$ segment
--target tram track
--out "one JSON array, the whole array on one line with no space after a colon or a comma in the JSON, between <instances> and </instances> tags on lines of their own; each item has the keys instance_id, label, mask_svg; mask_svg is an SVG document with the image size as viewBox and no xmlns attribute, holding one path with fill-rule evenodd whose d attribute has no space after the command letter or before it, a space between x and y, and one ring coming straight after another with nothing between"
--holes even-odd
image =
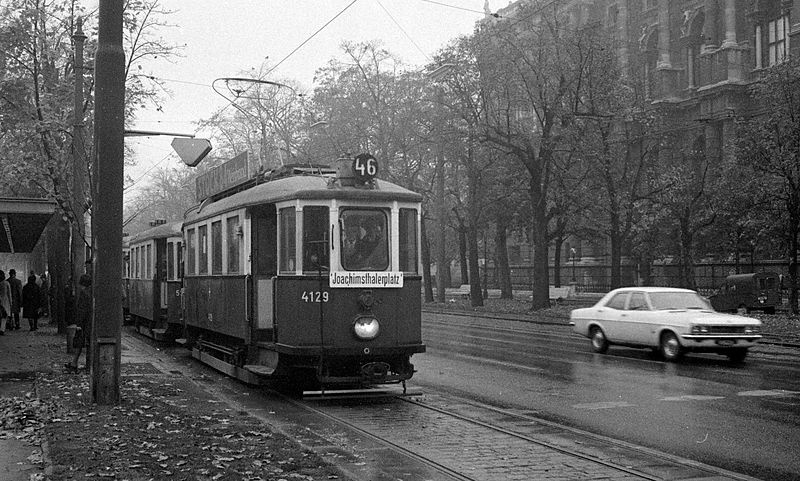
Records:
<instances>
[{"instance_id":1,"label":"tram track","mask_svg":"<svg viewBox=\"0 0 800 481\"><path fill-rule=\"evenodd\" d=\"M382 444L401 454L424 464L453 479L473 481L499 479L602 479L635 480L696 479L702 478L748 480L754 478L563 426L529 415L509 411L468 401L433 394L416 397L389 397L379 402L372 398L366 403L328 399L295 401L303 408Z\"/></svg>"},{"instance_id":2,"label":"tram track","mask_svg":"<svg viewBox=\"0 0 800 481\"><path fill-rule=\"evenodd\" d=\"M430 481L462 480L469 481L504 479L608 479L631 480L699 479L703 478L745 480L754 479L748 477L583 431L542 419L526 411L513 411L434 391L413 397L396 395L398 391L376 398L344 399L340 398L292 399L269 389L253 391L234 381L209 372L203 366L188 364L190 371L185 373L238 411L250 413L317 453L339 468L351 480L424 479ZM179 372L173 362L163 357L157 366L165 373ZM149 343L138 337L126 337L129 343L142 346ZM195 370L207 373L201 377L192 374Z\"/></svg>"}]
</instances>

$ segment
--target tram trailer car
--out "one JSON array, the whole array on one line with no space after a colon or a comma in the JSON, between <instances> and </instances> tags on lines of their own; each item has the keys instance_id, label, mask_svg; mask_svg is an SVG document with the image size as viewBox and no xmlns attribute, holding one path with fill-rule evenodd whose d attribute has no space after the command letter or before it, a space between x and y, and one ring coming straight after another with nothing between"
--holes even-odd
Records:
<instances>
[{"instance_id":1,"label":"tram trailer car","mask_svg":"<svg viewBox=\"0 0 800 481\"><path fill-rule=\"evenodd\" d=\"M234 377L253 383L275 378L294 391L333 388L361 388L379 384L404 383L415 373L410 356L426 351L421 336L421 277L419 273L419 229L421 196L400 186L372 178L378 167L374 158L363 154L349 161L365 170L363 176L355 178L351 164L334 171L289 166L271 174L272 179L225 197L207 200L187 214L183 227L185 246L184 297L186 331L195 357Z\"/></svg>"},{"instance_id":2,"label":"tram trailer car","mask_svg":"<svg viewBox=\"0 0 800 481\"><path fill-rule=\"evenodd\" d=\"M126 302L129 316L136 329L142 334L157 340L170 340L182 335L181 274L182 242L182 225L180 221L173 222L155 221L153 227L130 237L128 245L128 275L126 289Z\"/></svg>"}]
</instances>

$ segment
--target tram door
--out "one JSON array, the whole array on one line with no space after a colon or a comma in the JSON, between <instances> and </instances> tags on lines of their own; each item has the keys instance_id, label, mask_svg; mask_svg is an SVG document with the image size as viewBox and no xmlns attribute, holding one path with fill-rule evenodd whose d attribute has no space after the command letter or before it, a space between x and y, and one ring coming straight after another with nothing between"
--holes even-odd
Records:
<instances>
[{"instance_id":1,"label":"tram door","mask_svg":"<svg viewBox=\"0 0 800 481\"><path fill-rule=\"evenodd\" d=\"M253 306L253 339L268 342L274 341L275 332L274 325L274 279L277 273L277 212L274 204L255 207L251 212L252 237L251 242L252 249L251 256L252 275L251 298L249 305Z\"/></svg>"}]
</instances>

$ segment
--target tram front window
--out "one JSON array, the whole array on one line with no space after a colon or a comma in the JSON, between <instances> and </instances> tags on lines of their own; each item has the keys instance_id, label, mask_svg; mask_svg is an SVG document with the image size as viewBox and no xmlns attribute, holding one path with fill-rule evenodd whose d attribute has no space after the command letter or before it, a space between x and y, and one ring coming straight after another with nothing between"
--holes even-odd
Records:
<instances>
[{"instance_id":1,"label":"tram front window","mask_svg":"<svg viewBox=\"0 0 800 481\"><path fill-rule=\"evenodd\" d=\"M387 220L386 216L383 212L375 210L365 210L349 209L343 211L340 216L342 267L347 270L381 271L387 269L389 265L388 249Z\"/></svg>"}]
</instances>

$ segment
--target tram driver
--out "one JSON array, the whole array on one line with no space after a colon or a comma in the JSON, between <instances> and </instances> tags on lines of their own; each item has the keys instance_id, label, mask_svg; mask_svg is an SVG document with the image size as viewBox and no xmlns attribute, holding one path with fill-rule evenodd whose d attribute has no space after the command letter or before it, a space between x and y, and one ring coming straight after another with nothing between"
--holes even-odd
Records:
<instances>
[{"instance_id":1,"label":"tram driver","mask_svg":"<svg viewBox=\"0 0 800 481\"><path fill-rule=\"evenodd\" d=\"M346 230L344 249L346 268L353 270L366 269L384 270L388 265L386 239L381 218L366 218L363 224L351 230Z\"/></svg>"}]
</instances>

